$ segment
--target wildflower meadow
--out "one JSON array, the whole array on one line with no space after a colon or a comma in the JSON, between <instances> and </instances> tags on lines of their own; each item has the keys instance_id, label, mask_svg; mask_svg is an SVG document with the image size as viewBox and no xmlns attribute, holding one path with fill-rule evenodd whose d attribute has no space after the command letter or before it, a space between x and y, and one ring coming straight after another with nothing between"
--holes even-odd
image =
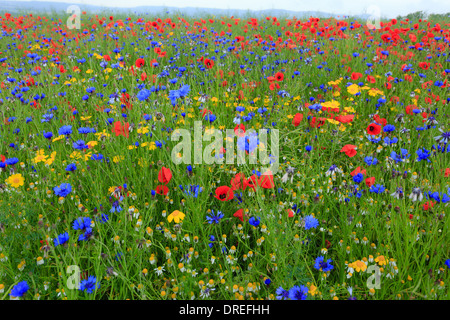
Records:
<instances>
[{"instance_id":1,"label":"wildflower meadow","mask_svg":"<svg viewBox=\"0 0 450 320\"><path fill-rule=\"evenodd\" d=\"M330 18L240 17L133 14L97 14L82 11L72 22L67 14L0 13L0 249L0 298L4 300L176 300L448 300L450 296L450 154L450 15L432 15L426 19L382 19L377 27L352 17Z\"/></svg>"}]
</instances>

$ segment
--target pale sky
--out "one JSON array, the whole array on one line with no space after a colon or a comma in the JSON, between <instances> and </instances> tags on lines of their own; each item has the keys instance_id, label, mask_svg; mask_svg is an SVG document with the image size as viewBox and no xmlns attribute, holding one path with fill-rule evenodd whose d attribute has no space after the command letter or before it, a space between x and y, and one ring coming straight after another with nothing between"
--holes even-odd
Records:
<instances>
[{"instance_id":1,"label":"pale sky","mask_svg":"<svg viewBox=\"0 0 450 320\"><path fill-rule=\"evenodd\" d=\"M379 9L381 16L390 18L418 11L424 11L428 13L445 13L450 12L450 0L223 0L219 1L205 0L125 0L42 0L44 1L86 4L109 7L115 7L130 8L138 6L149 6L188 7L230 9L248 9L253 10L276 9L284 9L294 11L319 11L331 13L346 14L358 14L367 13L368 8L375 5L374 11Z\"/></svg>"}]
</instances>

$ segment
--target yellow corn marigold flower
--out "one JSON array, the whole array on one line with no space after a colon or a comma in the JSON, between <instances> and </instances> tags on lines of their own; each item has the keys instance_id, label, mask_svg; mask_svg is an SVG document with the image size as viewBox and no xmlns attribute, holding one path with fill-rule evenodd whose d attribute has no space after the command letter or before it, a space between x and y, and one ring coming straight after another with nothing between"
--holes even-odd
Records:
<instances>
[{"instance_id":1,"label":"yellow corn marigold flower","mask_svg":"<svg viewBox=\"0 0 450 320\"><path fill-rule=\"evenodd\" d=\"M167 218L167 219L169 223L173 221L176 223L179 223L184 219L185 215L185 214L178 210L174 210Z\"/></svg>"},{"instance_id":2,"label":"yellow corn marigold flower","mask_svg":"<svg viewBox=\"0 0 450 320\"><path fill-rule=\"evenodd\" d=\"M15 188L17 188L24 185L24 177L19 173L20 174L16 174L12 175L5 180L8 184Z\"/></svg>"}]
</instances>

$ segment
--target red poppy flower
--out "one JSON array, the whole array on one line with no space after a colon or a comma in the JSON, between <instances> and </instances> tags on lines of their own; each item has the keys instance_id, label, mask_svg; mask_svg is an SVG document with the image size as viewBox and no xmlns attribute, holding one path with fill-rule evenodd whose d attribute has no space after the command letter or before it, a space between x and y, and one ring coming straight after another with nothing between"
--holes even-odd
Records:
<instances>
[{"instance_id":1,"label":"red poppy flower","mask_svg":"<svg viewBox=\"0 0 450 320\"><path fill-rule=\"evenodd\" d=\"M294 217L294 213L295 214L293 210L291 209L287 209L288 217Z\"/></svg>"},{"instance_id":2,"label":"red poppy flower","mask_svg":"<svg viewBox=\"0 0 450 320\"><path fill-rule=\"evenodd\" d=\"M427 211L433 207L434 207L434 205L433 201L427 201L423 206L423 210L426 211Z\"/></svg>"},{"instance_id":3,"label":"red poppy flower","mask_svg":"<svg viewBox=\"0 0 450 320\"><path fill-rule=\"evenodd\" d=\"M259 179L259 186L260 186L265 189L269 189L274 188L274 185L273 176L270 172L262 175Z\"/></svg>"},{"instance_id":4,"label":"red poppy flower","mask_svg":"<svg viewBox=\"0 0 450 320\"><path fill-rule=\"evenodd\" d=\"M340 115L334 118L335 120L340 122L341 123L349 123L353 121L355 116L353 115Z\"/></svg>"},{"instance_id":5,"label":"red poppy flower","mask_svg":"<svg viewBox=\"0 0 450 320\"><path fill-rule=\"evenodd\" d=\"M292 123L296 128L299 125L303 118L303 114L299 113L297 113L294 117Z\"/></svg>"},{"instance_id":6,"label":"red poppy flower","mask_svg":"<svg viewBox=\"0 0 450 320\"><path fill-rule=\"evenodd\" d=\"M240 125L236 125L235 129L234 127L234 131L236 135L236 136L240 137L244 137L245 136L245 132L246 132L244 124L238 124Z\"/></svg>"},{"instance_id":7,"label":"red poppy flower","mask_svg":"<svg viewBox=\"0 0 450 320\"><path fill-rule=\"evenodd\" d=\"M143 67L145 64L145 60L141 58L138 58L135 63L136 67L139 68Z\"/></svg>"},{"instance_id":8,"label":"red poppy flower","mask_svg":"<svg viewBox=\"0 0 450 320\"><path fill-rule=\"evenodd\" d=\"M383 125L381 126L386 126L387 124L387 120L385 118L381 118L378 114L376 114L373 116L373 120L374 119L376 123Z\"/></svg>"},{"instance_id":9,"label":"red poppy flower","mask_svg":"<svg viewBox=\"0 0 450 320\"><path fill-rule=\"evenodd\" d=\"M5 162L6 160L5 156L4 155L0 155L0 160L1 162ZM5 167L7 167L7 164L5 164Z\"/></svg>"},{"instance_id":10,"label":"red poppy flower","mask_svg":"<svg viewBox=\"0 0 450 320\"><path fill-rule=\"evenodd\" d=\"M206 68L211 69L214 65L214 60L206 59L205 58L204 63Z\"/></svg>"},{"instance_id":11,"label":"red poppy flower","mask_svg":"<svg viewBox=\"0 0 450 320\"><path fill-rule=\"evenodd\" d=\"M351 175L354 176L358 174L359 173L364 174L362 175L366 175L366 171L365 169L361 170L361 167L358 166L355 170L351 172Z\"/></svg>"},{"instance_id":12,"label":"red poppy flower","mask_svg":"<svg viewBox=\"0 0 450 320\"><path fill-rule=\"evenodd\" d=\"M376 135L380 134L381 130L381 126L374 123L373 123L369 125L366 130L367 130L367 133L371 135Z\"/></svg>"},{"instance_id":13,"label":"red poppy flower","mask_svg":"<svg viewBox=\"0 0 450 320\"><path fill-rule=\"evenodd\" d=\"M169 188L167 186L163 185L158 185L155 191L156 191L157 194L163 195L167 195L169 190Z\"/></svg>"},{"instance_id":14,"label":"red poppy flower","mask_svg":"<svg viewBox=\"0 0 450 320\"><path fill-rule=\"evenodd\" d=\"M240 209L234 213L233 216L238 218L239 220L243 222L243 209Z\"/></svg>"},{"instance_id":15,"label":"red poppy flower","mask_svg":"<svg viewBox=\"0 0 450 320\"><path fill-rule=\"evenodd\" d=\"M171 180L172 176L171 170L168 168L162 167L158 174L158 181L161 183L167 184Z\"/></svg>"},{"instance_id":16,"label":"red poppy flower","mask_svg":"<svg viewBox=\"0 0 450 320\"><path fill-rule=\"evenodd\" d=\"M273 83L269 85L269 89L272 91L276 89L274 88L279 89L280 89L280 87L278 83Z\"/></svg>"},{"instance_id":17,"label":"red poppy flower","mask_svg":"<svg viewBox=\"0 0 450 320\"><path fill-rule=\"evenodd\" d=\"M310 124L312 127L316 127L319 128L325 124L326 118L324 117L318 117L320 118L313 117L313 119L312 119Z\"/></svg>"},{"instance_id":18,"label":"red poppy flower","mask_svg":"<svg viewBox=\"0 0 450 320\"><path fill-rule=\"evenodd\" d=\"M368 75L367 77L367 81L370 83L375 83L376 81L375 77L373 76Z\"/></svg>"},{"instance_id":19,"label":"red poppy flower","mask_svg":"<svg viewBox=\"0 0 450 320\"><path fill-rule=\"evenodd\" d=\"M367 186L368 187L370 188L373 184L374 186L375 181L375 177L368 177L370 178L366 178L365 182Z\"/></svg>"},{"instance_id":20,"label":"red poppy flower","mask_svg":"<svg viewBox=\"0 0 450 320\"><path fill-rule=\"evenodd\" d=\"M284 80L284 74L281 72L277 72L275 75L275 80L280 82Z\"/></svg>"},{"instance_id":21,"label":"red poppy flower","mask_svg":"<svg viewBox=\"0 0 450 320\"><path fill-rule=\"evenodd\" d=\"M230 180L231 187L233 191L239 189L245 190L247 186L247 182L243 173L238 173Z\"/></svg>"},{"instance_id":22,"label":"red poppy flower","mask_svg":"<svg viewBox=\"0 0 450 320\"><path fill-rule=\"evenodd\" d=\"M128 122L124 123L124 126L120 121L116 121L114 124L113 132L114 132L116 136L122 135L128 138L129 134L129 124Z\"/></svg>"},{"instance_id":23,"label":"red poppy flower","mask_svg":"<svg viewBox=\"0 0 450 320\"><path fill-rule=\"evenodd\" d=\"M446 168L444 175L444 177L450 177L450 168ZM3 160L2 160L3 162L5 161Z\"/></svg>"},{"instance_id":24,"label":"red poppy flower","mask_svg":"<svg viewBox=\"0 0 450 320\"><path fill-rule=\"evenodd\" d=\"M209 110L205 108L206 109L203 109L202 113L202 117L206 117L204 116L208 114L213 114L212 111Z\"/></svg>"},{"instance_id":25,"label":"red poppy flower","mask_svg":"<svg viewBox=\"0 0 450 320\"><path fill-rule=\"evenodd\" d=\"M417 65L422 69L425 70L429 69L430 65L430 63L425 62L421 62Z\"/></svg>"},{"instance_id":26,"label":"red poppy flower","mask_svg":"<svg viewBox=\"0 0 450 320\"><path fill-rule=\"evenodd\" d=\"M352 81L353 80L357 80L362 77L362 74L360 73L353 72L351 76Z\"/></svg>"},{"instance_id":27,"label":"red poppy flower","mask_svg":"<svg viewBox=\"0 0 450 320\"><path fill-rule=\"evenodd\" d=\"M345 153L348 157L352 157L356 155L357 153L357 151L355 150L357 146L348 144L343 147L340 152L345 152Z\"/></svg>"},{"instance_id":28,"label":"red poppy flower","mask_svg":"<svg viewBox=\"0 0 450 320\"><path fill-rule=\"evenodd\" d=\"M214 197L221 201L228 201L233 199L234 197L233 191L230 187L226 186L220 186L222 187L218 187L215 191L215 195Z\"/></svg>"},{"instance_id":29,"label":"red poppy flower","mask_svg":"<svg viewBox=\"0 0 450 320\"><path fill-rule=\"evenodd\" d=\"M258 180L256 175L254 174L249 178L248 178L246 183L248 187L254 189L252 190L256 190L256 188L258 185Z\"/></svg>"}]
</instances>

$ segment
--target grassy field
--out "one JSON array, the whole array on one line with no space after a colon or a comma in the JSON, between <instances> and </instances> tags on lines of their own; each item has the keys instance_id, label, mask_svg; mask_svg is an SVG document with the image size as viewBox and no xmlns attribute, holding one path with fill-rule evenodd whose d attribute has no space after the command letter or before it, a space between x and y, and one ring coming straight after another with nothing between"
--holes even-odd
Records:
<instances>
[{"instance_id":1,"label":"grassy field","mask_svg":"<svg viewBox=\"0 0 450 320\"><path fill-rule=\"evenodd\" d=\"M450 18L382 21L380 29L369 29L365 21L310 18L303 19L206 17L190 18L174 15L162 17L80 14L80 29L68 29L66 14L14 16L3 12L0 17L3 31L0 40L0 139L0 298L5 299L281 299L316 300L377 299L449 299L450 120L449 116ZM190 149L177 150L179 132L189 133ZM261 157L269 152L271 171ZM240 153L247 156L242 164L234 157ZM197 127L201 140L194 138ZM202 153L202 161L193 161Z\"/></svg>"}]
</instances>

